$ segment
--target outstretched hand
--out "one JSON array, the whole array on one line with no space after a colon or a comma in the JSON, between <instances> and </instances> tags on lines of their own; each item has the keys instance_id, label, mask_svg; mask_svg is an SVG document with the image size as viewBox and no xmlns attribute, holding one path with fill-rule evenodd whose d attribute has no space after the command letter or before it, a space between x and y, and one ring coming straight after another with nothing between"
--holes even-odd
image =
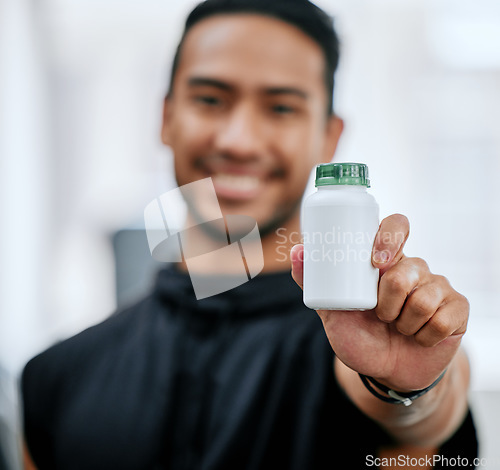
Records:
<instances>
[{"instance_id":1,"label":"outstretched hand","mask_svg":"<svg viewBox=\"0 0 500 470\"><path fill-rule=\"evenodd\" d=\"M335 354L342 362L355 371L373 377L395 390L406 391L421 389L431 384L447 367L455 355L467 326L469 305L465 297L454 290L445 277L431 273L423 259L406 257L402 252L409 233L409 224L406 217L397 214L388 217L381 222L374 244L372 254L372 264L380 270L377 308L365 311L347 311L317 310ZM296 245L291 249L292 275L297 284L302 287L303 275L303 245Z\"/></svg>"}]
</instances>

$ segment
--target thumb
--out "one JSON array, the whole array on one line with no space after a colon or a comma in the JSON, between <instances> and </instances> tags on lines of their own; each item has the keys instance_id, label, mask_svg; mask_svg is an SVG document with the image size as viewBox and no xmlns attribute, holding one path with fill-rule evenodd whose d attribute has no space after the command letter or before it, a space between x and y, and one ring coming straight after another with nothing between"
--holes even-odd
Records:
<instances>
[{"instance_id":1,"label":"thumb","mask_svg":"<svg viewBox=\"0 0 500 470\"><path fill-rule=\"evenodd\" d=\"M373 245L372 256L372 262L373 266L380 269L382 273L400 261L403 257L403 249L409 234L409 221L404 215L398 214L394 214L384 219L381 223Z\"/></svg>"}]
</instances>

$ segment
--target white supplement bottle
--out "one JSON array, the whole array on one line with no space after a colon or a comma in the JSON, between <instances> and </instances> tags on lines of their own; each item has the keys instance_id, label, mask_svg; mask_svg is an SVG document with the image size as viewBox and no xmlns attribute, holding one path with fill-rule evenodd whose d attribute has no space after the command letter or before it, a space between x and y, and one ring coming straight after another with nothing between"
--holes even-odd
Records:
<instances>
[{"instance_id":1,"label":"white supplement bottle","mask_svg":"<svg viewBox=\"0 0 500 470\"><path fill-rule=\"evenodd\" d=\"M317 166L315 184L317 191L305 199L302 211L302 228L304 244L304 276L303 289L305 305L313 309L350 310L368 310L376 307L379 274L377 269L371 264L371 256L374 239L379 225L379 207L373 196L366 191L370 184L368 177L368 166L360 163L330 163Z\"/></svg>"}]
</instances>

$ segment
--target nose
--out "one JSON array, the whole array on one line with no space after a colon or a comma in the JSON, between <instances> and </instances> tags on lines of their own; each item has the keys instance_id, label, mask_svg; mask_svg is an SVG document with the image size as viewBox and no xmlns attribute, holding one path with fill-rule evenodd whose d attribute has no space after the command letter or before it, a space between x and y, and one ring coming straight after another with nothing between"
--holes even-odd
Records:
<instances>
[{"instance_id":1,"label":"nose","mask_svg":"<svg viewBox=\"0 0 500 470\"><path fill-rule=\"evenodd\" d=\"M262 125L262 119L259 119L258 112L253 107L251 103L241 103L231 111L221 123L215 138L215 147L220 154L229 156L238 159L252 159L262 154L264 147L264 137Z\"/></svg>"}]
</instances>

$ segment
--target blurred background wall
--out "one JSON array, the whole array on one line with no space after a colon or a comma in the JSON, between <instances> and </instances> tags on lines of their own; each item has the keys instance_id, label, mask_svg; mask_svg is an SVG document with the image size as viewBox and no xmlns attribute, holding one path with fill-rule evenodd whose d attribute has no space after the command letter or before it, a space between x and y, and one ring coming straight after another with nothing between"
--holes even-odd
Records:
<instances>
[{"instance_id":1,"label":"blurred background wall","mask_svg":"<svg viewBox=\"0 0 500 470\"><path fill-rule=\"evenodd\" d=\"M14 381L27 360L47 346L107 317L121 300L127 302L146 288L151 279L151 270L140 271L140 289L116 274L117 233L141 233L143 210L149 200L174 186L169 151L161 145L159 135L163 97L167 87L170 63L186 14L196 2L189 0L0 0L0 364ZM490 458L489 468L500 468L500 359L500 199L498 185L500 165L500 3L496 0L319 0L315 2L333 14L343 47L335 98L337 112L345 119L346 128L336 157L337 161L365 161L370 167L374 193L380 204L383 216L399 211L409 217L412 231L406 254L425 258L433 271L447 276L455 288L470 298L471 316L465 344L472 363L472 398L485 440L482 453ZM135 242L128 238L117 250L125 254ZM127 284L129 293L119 289L119 282ZM141 234L135 241L146 243Z\"/></svg>"}]
</instances>

